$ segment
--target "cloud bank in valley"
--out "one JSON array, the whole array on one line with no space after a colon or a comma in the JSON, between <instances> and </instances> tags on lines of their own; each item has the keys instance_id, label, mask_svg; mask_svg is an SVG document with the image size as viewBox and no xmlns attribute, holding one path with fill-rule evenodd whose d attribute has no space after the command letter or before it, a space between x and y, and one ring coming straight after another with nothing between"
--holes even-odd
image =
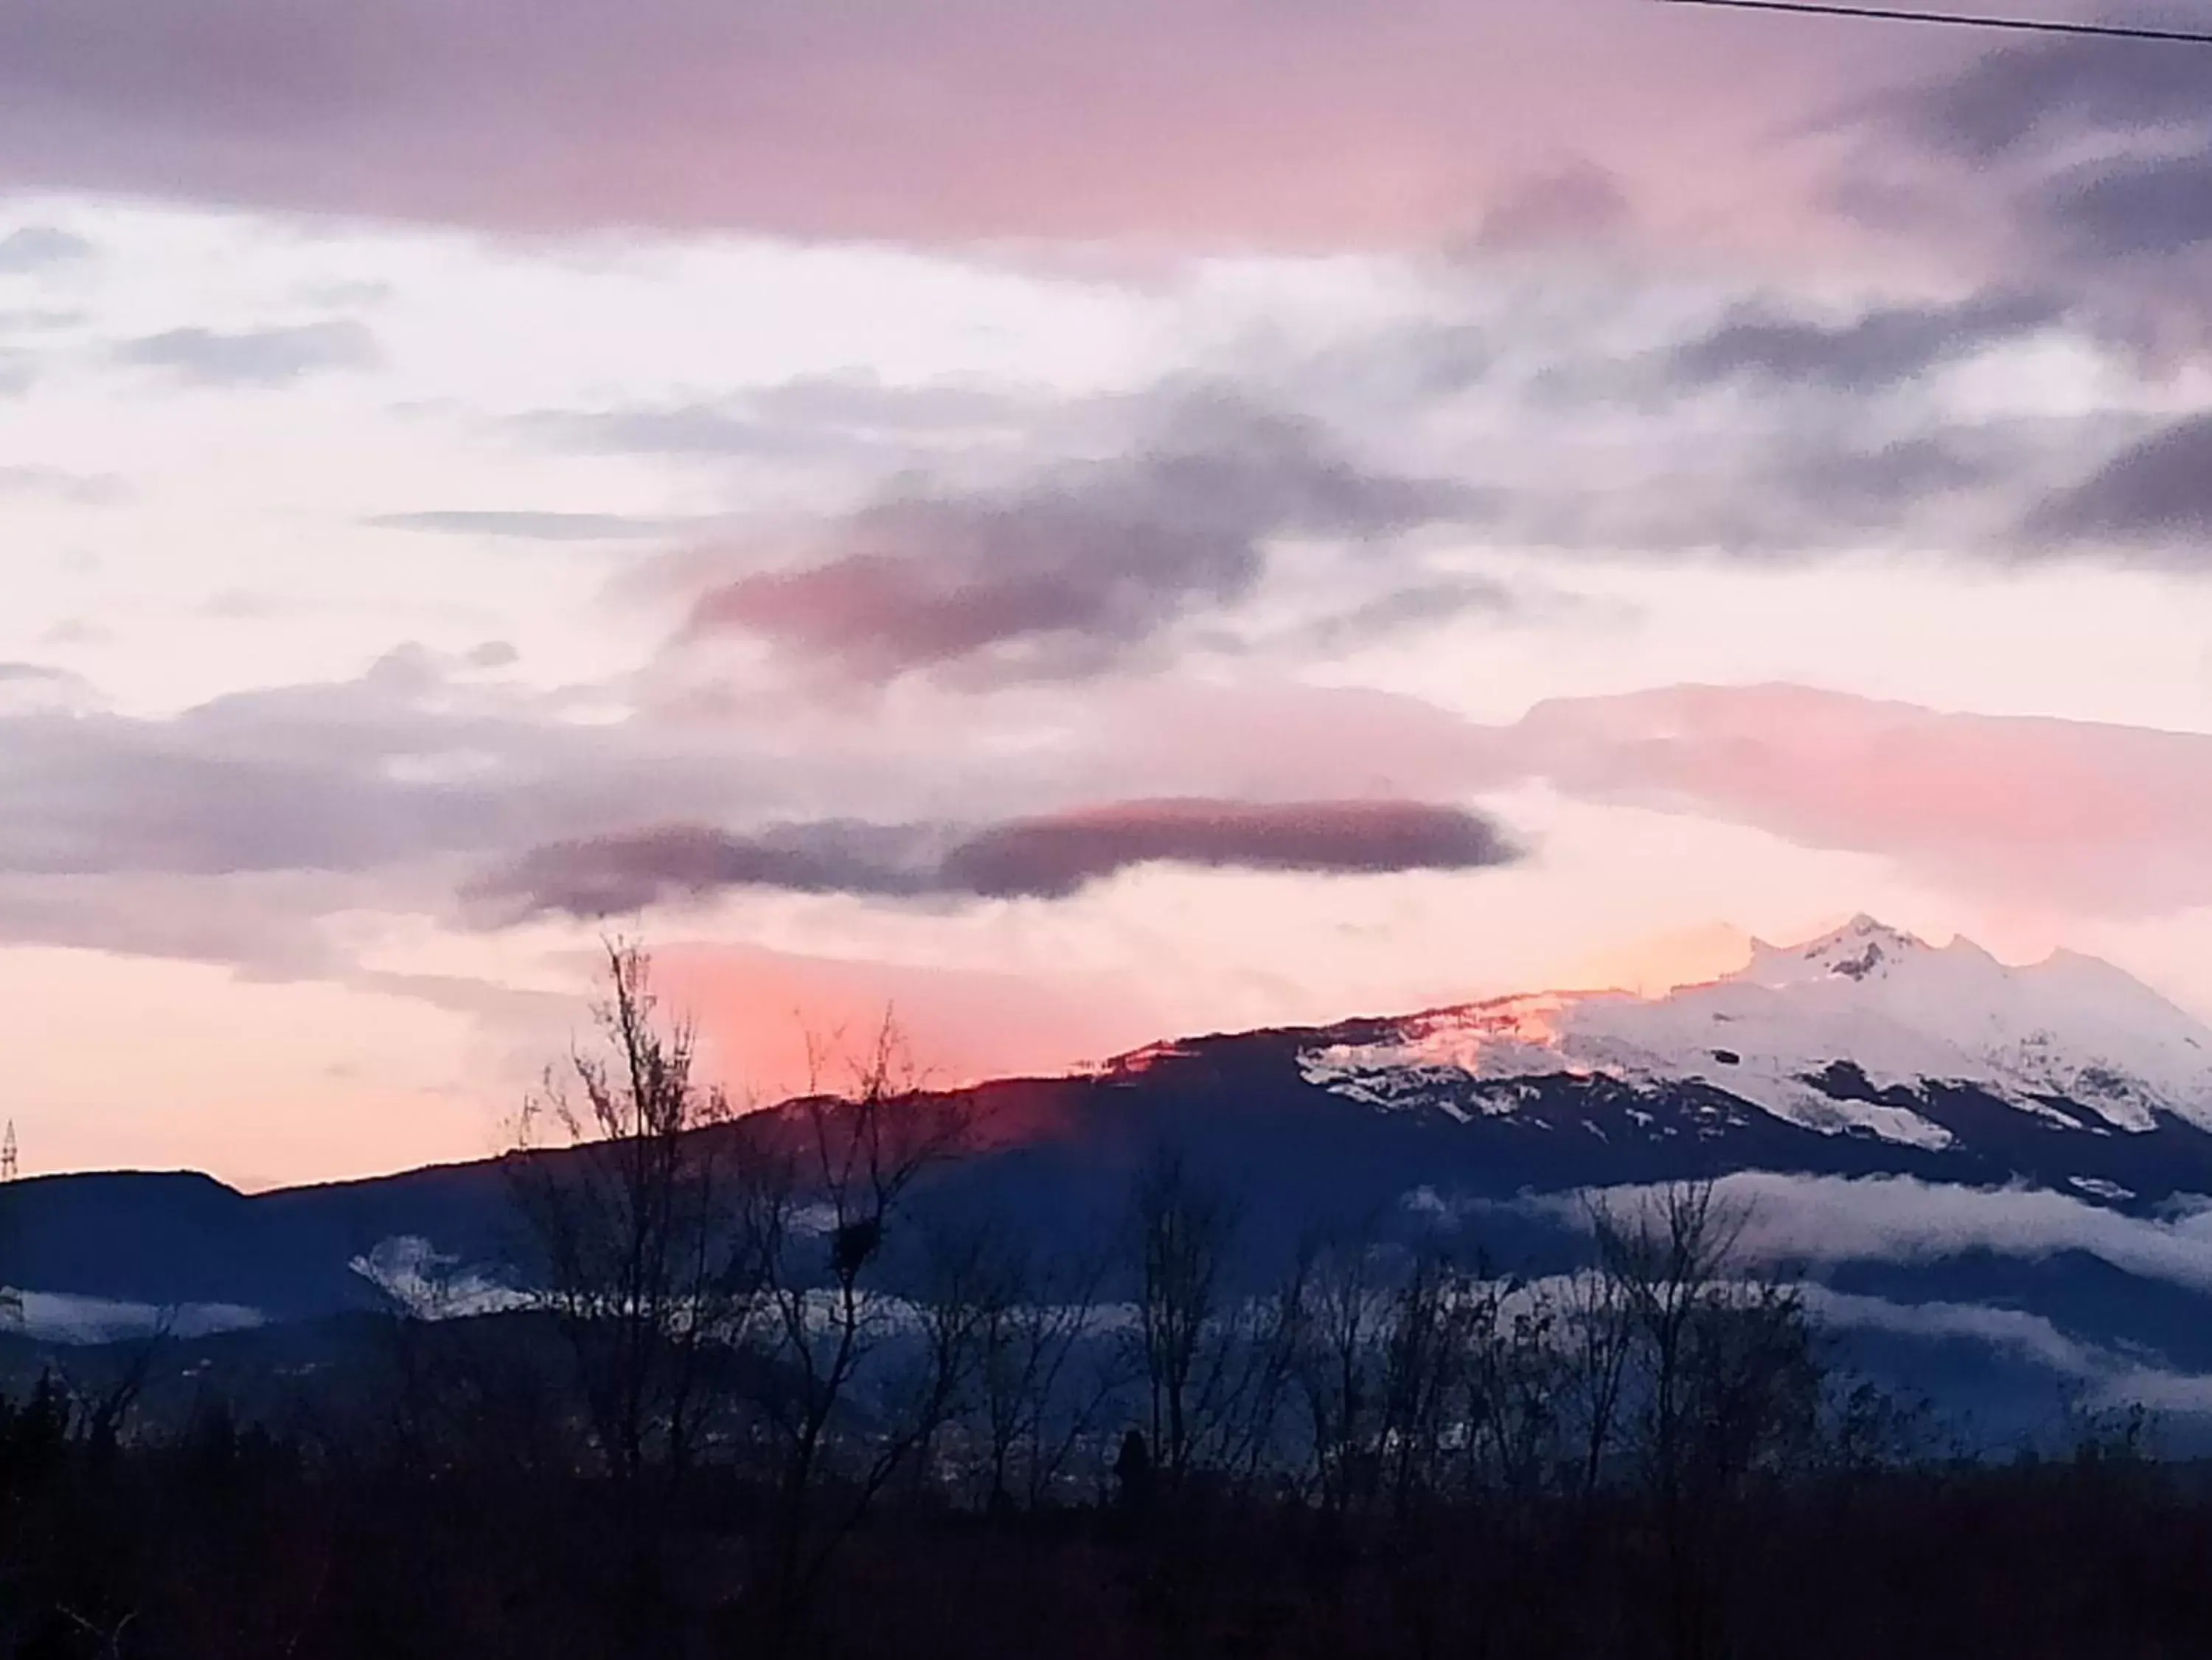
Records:
<instances>
[{"instance_id":1,"label":"cloud bank in valley","mask_svg":"<svg viewBox=\"0 0 2212 1660\"><path fill-rule=\"evenodd\" d=\"M2069 1252L2086 1253L2129 1273L2197 1291L2212 1291L2212 1200L2154 1216L2135 1215L2045 1190L2021 1187L1971 1189L1905 1176L1853 1178L1753 1172L1725 1175L1715 1185L1717 1201L1741 1225L1737 1246L1747 1264L1823 1267L1853 1262L1921 1263L1983 1252L2035 1260ZM1536 1197L1520 1203L1576 1227L1589 1227L1590 1197L1601 1197L1620 1214L1632 1216L1656 1197L1656 1189L1619 1188L1596 1193Z\"/></svg>"}]
</instances>

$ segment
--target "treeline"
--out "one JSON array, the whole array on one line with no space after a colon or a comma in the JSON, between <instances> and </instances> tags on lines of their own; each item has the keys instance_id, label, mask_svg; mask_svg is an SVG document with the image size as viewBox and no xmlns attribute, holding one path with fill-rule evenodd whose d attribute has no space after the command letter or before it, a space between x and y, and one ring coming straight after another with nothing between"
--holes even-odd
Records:
<instances>
[{"instance_id":1,"label":"treeline","mask_svg":"<svg viewBox=\"0 0 2212 1660\"><path fill-rule=\"evenodd\" d=\"M740 1119L694 1079L690 1035L659 1021L641 957L616 953L599 1052L582 1055L534 1104L510 1169L530 1295L498 1300L479 1284L417 1282L344 1378L301 1377L297 1412L248 1421L214 1396L162 1434L136 1409L159 1351L95 1383L55 1375L0 1411L0 1654L49 1657L828 1655L1432 1657L2195 1654L2212 1646L2212 1506L2185 1470L2144 1458L2136 1422L2087 1423L2069 1457L1993 1465L1949 1452L1924 1416L1837 1372L1791 1287L1746 1271L1735 1246L1741 1221L1701 1185L1671 1188L1630 1211L1592 1210L1581 1271L1528 1285L1440 1251L1317 1239L1256 1287L1243 1265L1235 1193L1164 1152L1138 1172L1112 1251L1060 1258L980 1218L938 1217L920 1199L976 1130L908 1079L888 1033L836 1087L775 1117Z\"/></svg>"}]
</instances>

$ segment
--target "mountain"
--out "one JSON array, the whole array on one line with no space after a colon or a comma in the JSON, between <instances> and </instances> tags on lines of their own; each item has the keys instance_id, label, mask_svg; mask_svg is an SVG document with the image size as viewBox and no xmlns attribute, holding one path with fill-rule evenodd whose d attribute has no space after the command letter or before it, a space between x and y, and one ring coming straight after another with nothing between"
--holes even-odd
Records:
<instances>
[{"instance_id":1,"label":"mountain","mask_svg":"<svg viewBox=\"0 0 2212 1660\"><path fill-rule=\"evenodd\" d=\"M2000 1422L2051 1406L2061 1385L2102 1400L2140 1399L2181 1413L2212 1410L2212 1031L2111 965L2063 952L2033 966L2008 966L1964 940L1940 948L1863 917L1828 936L1784 948L1759 944L1743 970L1652 999L1607 991L1523 996L1391 1018L1164 1042L1069 1078L1005 1081L961 1093L978 1130L976 1151L935 1176L918 1203L963 1219L988 1218L1048 1249L1105 1250L1118 1235L1133 1172L1165 1144L1238 1195L1247 1282L1265 1283L1307 1241L1352 1233L1411 1243L1444 1236L1515 1274L1559 1273L1579 1260L1586 1192L1711 1177L1744 1212L1746 1251L1806 1278L1815 1309L1869 1368ZM202 1177L117 1174L49 1178L15 1184L1 1279L24 1286L31 1322L55 1336L110 1336L167 1307L202 1329L313 1320L377 1307L441 1262L485 1289L513 1280L515 1237L503 1172L489 1162L248 1197Z\"/></svg>"},{"instance_id":2,"label":"mountain","mask_svg":"<svg viewBox=\"0 0 2212 1660\"><path fill-rule=\"evenodd\" d=\"M1308 1081L1386 1110L1426 1107L1453 1113L1519 1113L1531 1079L1610 1079L1655 1097L1711 1089L1739 1105L1716 1110L1734 1124L1750 1108L1816 1135L1866 1136L1909 1148L1995 1154L2022 1128L2049 1129L2069 1137L2033 1166L2106 1162L2078 1138L2156 1137L2163 1129L2212 1131L2212 1030L2108 963L2063 951L2032 967L2008 967L1964 938L1940 949L1863 915L1832 935L1790 948L1754 942L1751 962L1738 972L1649 1000L1614 992L1521 997L1432 1012L1309 1046L1300 1057ZM2014 1123L1981 1112L1960 1122L1959 1100L1997 1104L2023 1116ZM2100 1197L2124 1197L2102 1173L2085 1168L2070 1178ZM2148 1190L2166 1190L2187 1166L2145 1171Z\"/></svg>"}]
</instances>

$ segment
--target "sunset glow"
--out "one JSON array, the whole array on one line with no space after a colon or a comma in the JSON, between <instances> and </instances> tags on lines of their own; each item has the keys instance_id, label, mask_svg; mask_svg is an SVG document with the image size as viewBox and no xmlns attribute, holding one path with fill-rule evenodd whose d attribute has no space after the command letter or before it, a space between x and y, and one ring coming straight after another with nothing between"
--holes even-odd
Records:
<instances>
[{"instance_id":1,"label":"sunset glow","mask_svg":"<svg viewBox=\"0 0 2212 1660\"><path fill-rule=\"evenodd\" d=\"M1868 911L1936 942L1966 932L2012 962L2088 950L2212 1016L2212 380L2204 305L2212 222L2147 227L2130 206L2208 142L2204 100L2125 57L1607 1L1267 7L1235 0L767 8L657 0L617 9L432 0L349 9L234 0L195 34L144 0L81 0L0 16L0 1016L27 1168L192 1166L257 1187L483 1154L581 1022L604 937L641 940L734 1096L766 1104L808 1084L808 1042L898 1020L923 1074L949 1082L1075 1069L1158 1040L1577 988L1659 995Z\"/></svg>"}]
</instances>

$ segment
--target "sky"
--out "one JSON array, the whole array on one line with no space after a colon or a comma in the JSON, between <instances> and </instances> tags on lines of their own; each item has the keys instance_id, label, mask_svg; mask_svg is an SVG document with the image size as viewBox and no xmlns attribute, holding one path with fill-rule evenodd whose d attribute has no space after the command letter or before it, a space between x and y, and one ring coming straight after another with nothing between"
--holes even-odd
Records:
<instances>
[{"instance_id":1,"label":"sky","mask_svg":"<svg viewBox=\"0 0 2212 1660\"><path fill-rule=\"evenodd\" d=\"M370 9L269 0L18 0L0 16L0 1092L30 1170L195 1166L253 1188L486 1154L582 1026L603 940L637 939L738 1099L769 1102L807 1082L807 1054L894 1018L938 1081L1080 1066L1170 1035L1405 1010L1544 986L1664 990L1859 913L2030 961L2062 945L2105 956L2212 1018L2212 49L2051 40L1621 1L869 0L814 8L734 0L400 0Z\"/></svg>"}]
</instances>

